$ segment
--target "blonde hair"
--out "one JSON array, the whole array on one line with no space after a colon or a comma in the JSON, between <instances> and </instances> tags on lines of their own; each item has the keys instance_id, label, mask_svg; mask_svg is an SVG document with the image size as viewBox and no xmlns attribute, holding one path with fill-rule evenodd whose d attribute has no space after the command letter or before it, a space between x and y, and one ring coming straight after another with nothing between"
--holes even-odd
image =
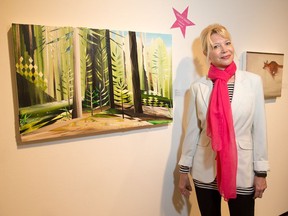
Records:
<instances>
[{"instance_id":1,"label":"blonde hair","mask_svg":"<svg viewBox=\"0 0 288 216\"><path fill-rule=\"evenodd\" d=\"M200 35L200 37L202 48L204 55L208 57L209 52L212 47L211 35L216 33L217 34L218 34L224 38L230 40L231 40L231 36L227 29L223 26L219 24L213 24L208 26L204 29L203 29Z\"/></svg>"}]
</instances>

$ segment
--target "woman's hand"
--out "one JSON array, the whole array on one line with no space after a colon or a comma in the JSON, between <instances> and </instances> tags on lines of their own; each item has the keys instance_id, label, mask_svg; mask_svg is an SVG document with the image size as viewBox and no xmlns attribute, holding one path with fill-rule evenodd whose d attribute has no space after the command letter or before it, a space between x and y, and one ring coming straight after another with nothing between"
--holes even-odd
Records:
<instances>
[{"instance_id":1,"label":"woman's hand","mask_svg":"<svg viewBox=\"0 0 288 216\"><path fill-rule=\"evenodd\" d=\"M192 192L192 186L191 188L190 180L188 174L184 173L180 173L179 184L178 186L181 193L183 195L186 197L189 197L190 195L191 190Z\"/></svg>"},{"instance_id":2,"label":"woman's hand","mask_svg":"<svg viewBox=\"0 0 288 216\"><path fill-rule=\"evenodd\" d=\"M254 195L254 199L258 198L262 198L264 192L267 187L266 178L264 177L259 177L255 176L254 179L254 187L255 191Z\"/></svg>"}]
</instances>

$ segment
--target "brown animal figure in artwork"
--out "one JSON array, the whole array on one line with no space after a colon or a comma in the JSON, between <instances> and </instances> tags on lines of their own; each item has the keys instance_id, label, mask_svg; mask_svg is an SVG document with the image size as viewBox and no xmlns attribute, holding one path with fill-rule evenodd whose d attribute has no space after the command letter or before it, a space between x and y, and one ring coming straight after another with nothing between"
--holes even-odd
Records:
<instances>
[{"instance_id":1,"label":"brown animal figure in artwork","mask_svg":"<svg viewBox=\"0 0 288 216\"><path fill-rule=\"evenodd\" d=\"M279 65L276 61L271 61L269 64L268 61L264 62L264 64L263 69L267 70L272 76L274 80L275 75L278 73L278 69L281 68L283 68L283 65Z\"/></svg>"}]
</instances>

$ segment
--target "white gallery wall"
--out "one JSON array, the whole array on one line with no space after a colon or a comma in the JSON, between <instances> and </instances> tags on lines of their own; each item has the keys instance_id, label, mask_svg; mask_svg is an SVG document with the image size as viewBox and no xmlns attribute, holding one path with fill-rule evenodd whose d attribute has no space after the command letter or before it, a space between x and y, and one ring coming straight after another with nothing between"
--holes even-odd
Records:
<instances>
[{"instance_id":1,"label":"white gallery wall","mask_svg":"<svg viewBox=\"0 0 288 216\"><path fill-rule=\"evenodd\" d=\"M269 154L271 169L268 176L268 187L262 199L256 199L256 216L275 216L288 211L288 155L288 36L288 0L238 0L234 1L222 0L215 1L191 0L150 0L140 1L124 0L120 1L112 0L100 1L52 0L48 1L30 0L23 1L15 0L0 0L0 61L1 74L0 95L1 101L0 112L1 116L0 133L0 216L117 216L176 216L199 215L194 192L189 200L182 199L175 187L177 183L177 161L179 157L179 148L182 137L182 119L185 106L185 93L191 83L198 75L206 70L205 61L201 53L198 36L203 28L212 23L218 22L226 26L231 32L237 55L235 61L241 68L241 57L245 51L285 53L282 96L266 102ZM63 26L103 28L173 34L174 115L173 124L155 129L147 129L96 136L29 145L18 148L15 137L15 120L14 105L15 95L13 95L11 69L13 59L11 51L11 23L38 24L53 26ZM173 8L182 13L189 5L188 18L197 25L187 27L184 39L179 28L170 29L175 20ZM224 216L228 216L226 203L223 203Z\"/></svg>"}]
</instances>

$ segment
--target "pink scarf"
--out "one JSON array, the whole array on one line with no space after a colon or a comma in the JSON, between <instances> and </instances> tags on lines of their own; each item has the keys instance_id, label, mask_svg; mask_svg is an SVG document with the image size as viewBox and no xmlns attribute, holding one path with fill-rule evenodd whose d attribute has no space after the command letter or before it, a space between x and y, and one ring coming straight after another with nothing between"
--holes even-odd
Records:
<instances>
[{"instance_id":1,"label":"pink scarf","mask_svg":"<svg viewBox=\"0 0 288 216\"><path fill-rule=\"evenodd\" d=\"M217 159L217 179L218 189L223 198L227 201L231 198L236 198L236 183L237 161L237 151L231 106L227 85L228 80L235 74L236 70L236 66L233 61L225 70L221 70L211 64L208 74L208 76L214 83L214 87L211 94L209 106L207 112L207 134L211 139L213 149L217 154L216 161Z\"/></svg>"}]
</instances>

